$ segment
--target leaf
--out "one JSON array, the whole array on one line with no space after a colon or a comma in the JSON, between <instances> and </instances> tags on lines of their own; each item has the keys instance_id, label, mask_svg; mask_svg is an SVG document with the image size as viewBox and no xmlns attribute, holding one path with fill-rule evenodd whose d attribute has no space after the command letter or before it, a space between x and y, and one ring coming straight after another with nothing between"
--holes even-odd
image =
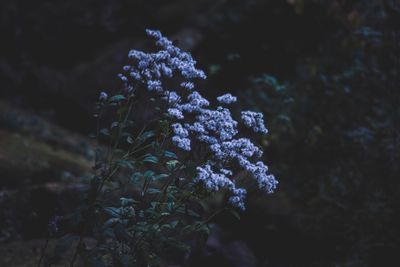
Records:
<instances>
[{"instance_id":1,"label":"leaf","mask_svg":"<svg viewBox=\"0 0 400 267\"><path fill-rule=\"evenodd\" d=\"M147 181L152 180L151 178L153 177L154 173L153 171L149 170L147 170L143 175L144 179Z\"/></svg>"},{"instance_id":2,"label":"leaf","mask_svg":"<svg viewBox=\"0 0 400 267\"><path fill-rule=\"evenodd\" d=\"M121 203L121 206L125 206L123 207L131 205L138 203L139 202L131 198L125 198L121 197L120 199Z\"/></svg>"},{"instance_id":3,"label":"leaf","mask_svg":"<svg viewBox=\"0 0 400 267\"><path fill-rule=\"evenodd\" d=\"M170 224L164 224L160 226L162 227L161 228L173 229L172 228Z\"/></svg>"},{"instance_id":4,"label":"leaf","mask_svg":"<svg viewBox=\"0 0 400 267\"><path fill-rule=\"evenodd\" d=\"M132 137L130 136L128 136L126 140L128 142L126 143L133 144L134 142L134 141Z\"/></svg>"},{"instance_id":5,"label":"leaf","mask_svg":"<svg viewBox=\"0 0 400 267\"><path fill-rule=\"evenodd\" d=\"M110 136L110 133L108 129L106 128L102 128L99 132L104 135L109 136Z\"/></svg>"},{"instance_id":6,"label":"leaf","mask_svg":"<svg viewBox=\"0 0 400 267\"><path fill-rule=\"evenodd\" d=\"M103 208L104 212L114 218L121 218L121 212L120 208L110 207L107 207Z\"/></svg>"},{"instance_id":7,"label":"leaf","mask_svg":"<svg viewBox=\"0 0 400 267\"><path fill-rule=\"evenodd\" d=\"M112 122L110 127L111 129L116 128L119 126L119 122L115 121L116 122Z\"/></svg>"},{"instance_id":8,"label":"leaf","mask_svg":"<svg viewBox=\"0 0 400 267\"><path fill-rule=\"evenodd\" d=\"M168 170L172 171L173 170L174 170L179 162L180 161L175 160L171 160L167 162L166 163Z\"/></svg>"},{"instance_id":9,"label":"leaf","mask_svg":"<svg viewBox=\"0 0 400 267\"><path fill-rule=\"evenodd\" d=\"M140 137L141 140L144 141L150 138L155 136L155 132L153 131L147 131L143 133Z\"/></svg>"},{"instance_id":10,"label":"leaf","mask_svg":"<svg viewBox=\"0 0 400 267\"><path fill-rule=\"evenodd\" d=\"M160 190L156 188L148 188L147 192L145 193L152 194L156 194L161 193L161 190Z\"/></svg>"},{"instance_id":11,"label":"leaf","mask_svg":"<svg viewBox=\"0 0 400 267\"><path fill-rule=\"evenodd\" d=\"M130 169L134 169L135 168L134 165L134 161L126 160L116 160L116 164L121 167Z\"/></svg>"},{"instance_id":12,"label":"leaf","mask_svg":"<svg viewBox=\"0 0 400 267\"><path fill-rule=\"evenodd\" d=\"M126 99L126 97L122 95L115 95L113 96L108 99L108 103L119 102Z\"/></svg>"},{"instance_id":13,"label":"leaf","mask_svg":"<svg viewBox=\"0 0 400 267\"><path fill-rule=\"evenodd\" d=\"M113 226L120 222L120 219L116 218L111 218L107 220L103 225L104 228L108 228Z\"/></svg>"},{"instance_id":14,"label":"leaf","mask_svg":"<svg viewBox=\"0 0 400 267\"><path fill-rule=\"evenodd\" d=\"M153 180L160 180L164 178L169 177L169 175L167 174L159 174L155 176L154 175Z\"/></svg>"},{"instance_id":15,"label":"leaf","mask_svg":"<svg viewBox=\"0 0 400 267\"><path fill-rule=\"evenodd\" d=\"M150 154L146 154L143 160L143 162L147 162L156 164L157 162L158 164L158 158Z\"/></svg>"},{"instance_id":16,"label":"leaf","mask_svg":"<svg viewBox=\"0 0 400 267\"><path fill-rule=\"evenodd\" d=\"M164 156L168 158L170 158L177 159L177 155L173 152L169 151L164 151Z\"/></svg>"},{"instance_id":17,"label":"leaf","mask_svg":"<svg viewBox=\"0 0 400 267\"><path fill-rule=\"evenodd\" d=\"M179 221L177 220L173 221L172 221L168 224L173 228L174 228L178 225Z\"/></svg>"},{"instance_id":18,"label":"leaf","mask_svg":"<svg viewBox=\"0 0 400 267\"><path fill-rule=\"evenodd\" d=\"M130 183L134 185L138 184L140 182L140 178L143 177L143 174L139 172L136 172L132 174L129 179Z\"/></svg>"}]
</instances>

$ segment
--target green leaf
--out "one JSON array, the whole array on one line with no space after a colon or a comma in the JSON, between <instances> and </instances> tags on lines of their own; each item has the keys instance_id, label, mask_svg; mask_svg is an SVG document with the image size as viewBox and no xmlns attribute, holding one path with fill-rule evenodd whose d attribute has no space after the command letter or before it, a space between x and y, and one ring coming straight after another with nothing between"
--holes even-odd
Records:
<instances>
[{"instance_id":1,"label":"green leaf","mask_svg":"<svg viewBox=\"0 0 400 267\"><path fill-rule=\"evenodd\" d=\"M108 103L119 102L126 99L126 97L122 95L115 95L113 96L108 99Z\"/></svg>"},{"instance_id":2,"label":"green leaf","mask_svg":"<svg viewBox=\"0 0 400 267\"><path fill-rule=\"evenodd\" d=\"M140 137L141 140L144 141L150 138L155 136L155 132L153 131L147 131L143 133Z\"/></svg>"},{"instance_id":3,"label":"green leaf","mask_svg":"<svg viewBox=\"0 0 400 267\"><path fill-rule=\"evenodd\" d=\"M150 170L147 170L143 175L144 179L147 180L152 180L152 178L154 174L154 172Z\"/></svg>"},{"instance_id":4,"label":"green leaf","mask_svg":"<svg viewBox=\"0 0 400 267\"><path fill-rule=\"evenodd\" d=\"M160 180L164 178L169 177L169 175L167 174L159 174L155 176L154 175L153 180Z\"/></svg>"},{"instance_id":5,"label":"green leaf","mask_svg":"<svg viewBox=\"0 0 400 267\"><path fill-rule=\"evenodd\" d=\"M107 207L103 208L104 212L114 218L121 218L121 212L120 208L110 207Z\"/></svg>"},{"instance_id":6,"label":"green leaf","mask_svg":"<svg viewBox=\"0 0 400 267\"><path fill-rule=\"evenodd\" d=\"M139 202L131 198L125 198L121 197L120 199L121 203L121 205L125 207L125 206L129 206L137 203Z\"/></svg>"},{"instance_id":7,"label":"green leaf","mask_svg":"<svg viewBox=\"0 0 400 267\"><path fill-rule=\"evenodd\" d=\"M113 226L120 222L120 219L118 218L112 218L108 219L105 223L104 221L103 227L105 228L108 228Z\"/></svg>"},{"instance_id":8,"label":"green leaf","mask_svg":"<svg viewBox=\"0 0 400 267\"><path fill-rule=\"evenodd\" d=\"M126 143L133 144L134 142L134 141L132 137L130 136L128 136L126 140L128 142Z\"/></svg>"},{"instance_id":9,"label":"green leaf","mask_svg":"<svg viewBox=\"0 0 400 267\"><path fill-rule=\"evenodd\" d=\"M131 184L135 185L140 183L140 178L143 177L143 174L139 172L137 172L133 173L130 177L129 180Z\"/></svg>"},{"instance_id":10,"label":"green leaf","mask_svg":"<svg viewBox=\"0 0 400 267\"><path fill-rule=\"evenodd\" d=\"M135 168L134 165L134 161L128 160L116 160L116 164L121 167L130 169L134 169Z\"/></svg>"},{"instance_id":11,"label":"green leaf","mask_svg":"<svg viewBox=\"0 0 400 267\"><path fill-rule=\"evenodd\" d=\"M164 151L164 156L170 158L177 159L177 155L173 152L169 151Z\"/></svg>"},{"instance_id":12,"label":"green leaf","mask_svg":"<svg viewBox=\"0 0 400 267\"><path fill-rule=\"evenodd\" d=\"M156 188L148 188L147 193L150 194L156 194L161 193L161 190L160 190Z\"/></svg>"},{"instance_id":13,"label":"green leaf","mask_svg":"<svg viewBox=\"0 0 400 267\"><path fill-rule=\"evenodd\" d=\"M174 221L169 222L169 225L173 228L174 228L178 225L179 221L178 220L174 220Z\"/></svg>"},{"instance_id":14,"label":"green leaf","mask_svg":"<svg viewBox=\"0 0 400 267\"><path fill-rule=\"evenodd\" d=\"M110 133L108 129L106 128L102 128L99 132L104 135L109 136L110 136Z\"/></svg>"},{"instance_id":15,"label":"green leaf","mask_svg":"<svg viewBox=\"0 0 400 267\"><path fill-rule=\"evenodd\" d=\"M179 164L179 161L175 160L171 160L167 162L166 163L168 170L172 171L173 170L176 168L177 164Z\"/></svg>"},{"instance_id":16,"label":"green leaf","mask_svg":"<svg viewBox=\"0 0 400 267\"><path fill-rule=\"evenodd\" d=\"M112 122L110 127L111 129L116 128L119 126L119 122L115 121L116 122Z\"/></svg>"},{"instance_id":17,"label":"green leaf","mask_svg":"<svg viewBox=\"0 0 400 267\"><path fill-rule=\"evenodd\" d=\"M158 158L150 154L146 154L144 157L143 162L145 162L154 163L154 164L158 163Z\"/></svg>"}]
</instances>

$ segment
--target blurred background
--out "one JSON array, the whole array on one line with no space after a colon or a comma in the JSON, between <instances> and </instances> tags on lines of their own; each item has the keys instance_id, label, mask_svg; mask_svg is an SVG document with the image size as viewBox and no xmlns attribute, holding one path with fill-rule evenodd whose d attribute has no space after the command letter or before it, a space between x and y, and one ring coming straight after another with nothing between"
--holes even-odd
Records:
<instances>
[{"instance_id":1,"label":"blurred background","mask_svg":"<svg viewBox=\"0 0 400 267\"><path fill-rule=\"evenodd\" d=\"M116 75L127 61L127 53L131 48L147 50L151 47L144 33L145 28L158 29L191 53L210 78L198 85L200 92L210 98L229 92L240 97L239 107L263 111L270 134L261 140L265 153L265 160L280 182L277 193L266 196L253 192L249 193L248 208L239 221L225 216L216 217L206 253L200 255L190 266L269 266L273 267L308 266L400 266L400 170L400 1L386 0L173 0L37 0L1 0L0 8L0 266L33 266L45 238L48 221L54 216L60 216L73 209L82 186L82 177L89 176L93 158L93 142L87 137L94 128L93 110L99 91L112 91L120 86Z\"/></svg>"}]
</instances>

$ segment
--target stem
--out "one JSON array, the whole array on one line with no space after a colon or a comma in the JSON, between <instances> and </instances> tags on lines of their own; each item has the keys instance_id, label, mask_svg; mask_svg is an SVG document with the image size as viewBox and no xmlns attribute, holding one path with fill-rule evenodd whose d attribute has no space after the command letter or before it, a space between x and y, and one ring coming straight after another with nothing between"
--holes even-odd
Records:
<instances>
[{"instance_id":1,"label":"stem","mask_svg":"<svg viewBox=\"0 0 400 267\"><path fill-rule=\"evenodd\" d=\"M49 233L47 233L46 238L45 244L43 248L42 249L41 255L37 266L40 267L44 257L46 251L48 246L49 240Z\"/></svg>"},{"instance_id":2,"label":"stem","mask_svg":"<svg viewBox=\"0 0 400 267\"><path fill-rule=\"evenodd\" d=\"M70 265L70 267L73 267L77 258L78 253L83 241L83 237L81 234L79 237L79 241L77 245L77 247L75 251L72 259Z\"/></svg>"},{"instance_id":3,"label":"stem","mask_svg":"<svg viewBox=\"0 0 400 267\"><path fill-rule=\"evenodd\" d=\"M119 166L113 166L113 160L115 155L115 151L119 143L120 137L122 132L122 128L125 124L128 118L132 108L133 103L131 101L131 97L130 95L127 102L129 106L127 111L123 120L122 119L122 115L119 116L118 125L118 132L114 140L114 145L112 145L113 141L111 138L107 152L106 159L107 161L106 166L110 166L107 174L102 178L101 182L96 191L92 199L89 200L89 213L86 215L89 219L93 211L91 208L96 203L98 196L101 192L104 185L106 181L116 174L119 169ZM89 220L87 219L82 227L79 237L79 241L78 243L72 259L70 263L70 267L73 267L77 258L78 254L83 242L83 236L87 230L89 224Z\"/></svg>"}]
</instances>

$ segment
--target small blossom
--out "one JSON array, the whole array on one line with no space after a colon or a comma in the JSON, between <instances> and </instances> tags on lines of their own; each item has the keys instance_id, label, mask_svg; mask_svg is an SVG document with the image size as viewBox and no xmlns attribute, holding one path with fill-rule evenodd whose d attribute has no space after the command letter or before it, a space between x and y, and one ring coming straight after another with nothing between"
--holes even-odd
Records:
<instances>
[{"instance_id":1,"label":"small blossom","mask_svg":"<svg viewBox=\"0 0 400 267\"><path fill-rule=\"evenodd\" d=\"M176 124L172 124L171 126L173 130L174 134L180 137L188 137L189 134L187 129L186 129L179 123L174 123Z\"/></svg>"},{"instance_id":2,"label":"small blossom","mask_svg":"<svg viewBox=\"0 0 400 267\"><path fill-rule=\"evenodd\" d=\"M181 97L174 91L166 91L165 90L163 99L167 101L170 106L176 106L176 104L179 104L181 100Z\"/></svg>"},{"instance_id":3,"label":"small blossom","mask_svg":"<svg viewBox=\"0 0 400 267\"><path fill-rule=\"evenodd\" d=\"M211 166L207 164L208 165L206 165L202 167L197 167L198 174L197 179L197 180L202 182L207 188L208 189L212 191L218 191L223 188L230 188L235 187L233 183L225 174L221 173L217 173L212 170Z\"/></svg>"},{"instance_id":4,"label":"small blossom","mask_svg":"<svg viewBox=\"0 0 400 267\"><path fill-rule=\"evenodd\" d=\"M264 134L268 133L268 131L265 126L263 116L263 114L258 112L248 111L242 111L241 113L241 117L243 122L246 127L251 128L252 128L254 132L259 132Z\"/></svg>"},{"instance_id":5,"label":"small blossom","mask_svg":"<svg viewBox=\"0 0 400 267\"><path fill-rule=\"evenodd\" d=\"M177 147L183 149L181 150L190 151L191 149L191 143L190 139L186 138L183 138L179 136L173 136L172 139L172 141Z\"/></svg>"},{"instance_id":6,"label":"small blossom","mask_svg":"<svg viewBox=\"0 0 400 267\"><path fill-rule=\"evenodd\" d=\"M138 72L134 71L132 71L131 73L130 71L130 75L133 79L137 80L141 80L141 76Z\"/></svg>"},{"instance_id":7,"label":"small blossom","mask_svg":"<svg viewBox=\"0 0 400 267\"><path fill-rule=\"evenodd\" d=\"M106 101L108 98L108 94L105 92L101 92L99 96L99 100L102 101Z\"/></svg>"},{"instance_id":8,"label":"small blossom","mask_svg":"<svg viewBox=\"0 0 400 267\"><path fill-rule=\"evenodd\" d=\"M169 108L168 110L168 114L172 117L178 119L182 119L184 118L183 114L179 109L173 108Z\"/></svg>"},{"instance_id":9,"label":"small blossom","mask_svg":"<svg viewBox=\"0 0 400 267\"><path fill-rule=\"evenodd\" d=\"M221 103L222 104L228 104L235 103L237 101L237 97L230 95L232 94L226 93L228 94L225 94L221 96L217 97L217 101Z\"/></svg>"},{"instance_id":10,"label":"small blossom","mask_svg":"<svg viewBox=\"0 0 400 267\"><path fill-rule=\"evenodd\" d=\"M130 65L125 65L124 67L123 65L123 70L127 72L128 71L132 68L131 67Z\"/></svg>"},{"instance_id":11,"label":"small blossom","mask_svg":"<svg viewBox=\"0 0 400 267\"><path fill-rule=\"evenodd\" d=\"M151 80L147 81L147 86L148 90L152 91L156 91L158 92L162 91L161 81L157 80Z\"/></svg>"},{"instance_id":12,"label":"small blossom","mask_svg":"<svg viewBox=\"0 0 400 267\"><path fill-rule=\"evenodd\" d=\"M118 77L122 80L120 81L127 82L128 80L128 78L122 74L118 74Z\"/></svg>"},{"instance_id":13,"label":"small blossom","mask_svg":"<svg viewBox=\"0 0 400 267\"><path fill-rule=\"evenodd\" d=\"M188 90L192 90L194 88L194 84L191 82L183 82L182 84L181 82L181 87L182 87Z\"/></svg>"},{"instance_id":14,"label":"small blossom","mask_svg":"<svg viewBox=\"0 0 400 267\"><path fill-rule=\"evenodd\" d=\"M245 210L245 204L246 190L242 188L235 188L232 193L234 195L229 198L229 202L234 206L242 210Z\"/></svg>"}]
</instances>

